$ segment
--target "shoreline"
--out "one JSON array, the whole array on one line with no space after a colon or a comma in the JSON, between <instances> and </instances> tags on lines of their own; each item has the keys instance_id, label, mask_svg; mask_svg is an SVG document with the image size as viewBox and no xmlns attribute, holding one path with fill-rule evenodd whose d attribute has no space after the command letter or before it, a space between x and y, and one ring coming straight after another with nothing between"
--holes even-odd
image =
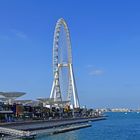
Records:
<instances>
[{"instance_id":1,"label":"shoreline","mask_svg":"<svg viewBox=\"0 0 140 140\"><path fill-rule=\"evenodd\" d=\"M61 121L59 122L63 121L76 120L82 119L80 120L84 119L82 120L89 119L93 119L107 117L106 115L101 115L103 116L99 116L95 117L96 116L92 117L78 117L66 118L56 119L52 119L48 120L50 119L42 120L43 119L37 120L25 120L10 122L4 122L0 123L0 126L5 126L14 125L29 124L35 123L50 122L57 122Z\"/></svg>"},{"instance_id":2,"label":"shoreline","mask_svg":"<svg viewBox=\"0 0 140 140\"><path fill-rule=\"evenodd\" d=\"M47 121L41 120L37 122L33 121L28 122L14 123L4 124L0 125L0 127L1 127L13 130L24 131L25 133L29 132L31 134L26 138L38 137L40 135L45 134L43 135L48 135L62 133L69 131L70 131L83 128L90 127L93 125L89 123L91 122L105 120L106 120L106 117L104 116L99 116L101 117L97 117L79 118L64 119L58 120L45 120ZM5 137L4 135L5 139L7 136Z\"/></svg>"}]
</instances>

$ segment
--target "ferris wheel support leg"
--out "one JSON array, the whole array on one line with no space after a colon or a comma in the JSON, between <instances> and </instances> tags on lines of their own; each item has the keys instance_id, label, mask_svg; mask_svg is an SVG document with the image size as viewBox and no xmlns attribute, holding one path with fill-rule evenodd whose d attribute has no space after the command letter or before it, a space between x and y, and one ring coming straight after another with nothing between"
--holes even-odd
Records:
<instances>
[{"instance_id":1,"label":"ferris wheel support leg","mask_svg":"<svg viewBox=\"0 0 140 140\"><path fill-rule=\"evenodd\" d=\"M76 105L78 109L80 106L78 95L76 85L75 78L73 74L74 80L75 89L76 97Z\"/></svg>"},{"instance_id":2,"label":"ferris wheel support leg","mask_svg":"<svg viewBox=\"0 0 140 140\"><path fill-rule=\"evenodd\" d=\"M74 76L72 66L72 64L69 65L70 69L70 74L72 83L72 87L74 100L74 106L75 108L79 108L79 104L78 97L76 92L76 88Z\"/></svg>"},{"instance_id":3,"label":"ferris wheel support leg","mask_svg":"<svg viewBox=\"0 0 140 140\"><path fill-rule=\"evenodd\" d=\"M51 91L50 98L53 98L54 94L53 96L54 92L55 82L53 80L52 90Z\"/></svg>"}]
</instances>

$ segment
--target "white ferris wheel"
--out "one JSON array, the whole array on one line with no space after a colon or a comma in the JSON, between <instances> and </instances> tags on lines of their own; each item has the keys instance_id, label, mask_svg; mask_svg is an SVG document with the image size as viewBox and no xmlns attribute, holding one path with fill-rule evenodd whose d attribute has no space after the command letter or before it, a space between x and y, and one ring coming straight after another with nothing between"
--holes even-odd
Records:
<instances>
[{"instance_id":1,"label":"white ferris wheel","mask_svg":"<svg viewBox=\"0 0 140 140\"><path fill-rule=\"evenodd\" d=\"M79 108L80 107L79 100L77 92L74 74L73 69L72 61L71 44L69 30L67 25L64 19L60 18L57 22L55 28L53 44L53 76L54 76L52 88L50 96L50 98L57 102L66 101L70 104L68 105L74 105L75 108Z\"/></svg>"}]
</instances>

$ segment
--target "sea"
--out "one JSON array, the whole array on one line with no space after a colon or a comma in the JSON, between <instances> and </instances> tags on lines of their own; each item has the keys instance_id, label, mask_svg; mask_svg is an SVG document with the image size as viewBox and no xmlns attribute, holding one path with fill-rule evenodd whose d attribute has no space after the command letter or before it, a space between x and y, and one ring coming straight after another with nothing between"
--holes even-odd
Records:
<instances>
[{"instance_id":1,"label":"sea","mask_svg":"<svg viewBox=\"0 0 140 140\"><path fill-rule=\"evenodd\" d=\"M42 136L35 139L38 140L140 140L140 113L136 112L120 113L116 112L116 113L109 112L111 113L109 113L104 114L108 116L106 120L99 121L95 122L91 122L92 126L92 127L76 130L64 133L48 136Z\"/></svg>"}]
</instances>

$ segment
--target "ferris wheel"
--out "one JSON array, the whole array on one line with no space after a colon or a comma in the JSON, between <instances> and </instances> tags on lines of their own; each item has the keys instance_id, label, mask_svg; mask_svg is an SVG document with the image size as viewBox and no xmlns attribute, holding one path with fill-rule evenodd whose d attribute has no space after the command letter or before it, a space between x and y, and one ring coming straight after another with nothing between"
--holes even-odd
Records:
<instances>
[{"instance_id":1,"label":"ferris wheel","mask_svg":"<svg viewBox=\"0 0 140 140\"><path fill-rule=\"evenodd\" d=\"M57 22L55 28L53 44L53 76L54 76L52 88L50 96L50 98L53 98L55 102L60 101L58 102L64 101L68 101L70 105L74 105L75 108L79 108L80 107L79 100L77 92L74 74L73 70L72 59L71 44L69 30L67 25L64 19L60 18Z\"/></svg>"}]
</instances>

